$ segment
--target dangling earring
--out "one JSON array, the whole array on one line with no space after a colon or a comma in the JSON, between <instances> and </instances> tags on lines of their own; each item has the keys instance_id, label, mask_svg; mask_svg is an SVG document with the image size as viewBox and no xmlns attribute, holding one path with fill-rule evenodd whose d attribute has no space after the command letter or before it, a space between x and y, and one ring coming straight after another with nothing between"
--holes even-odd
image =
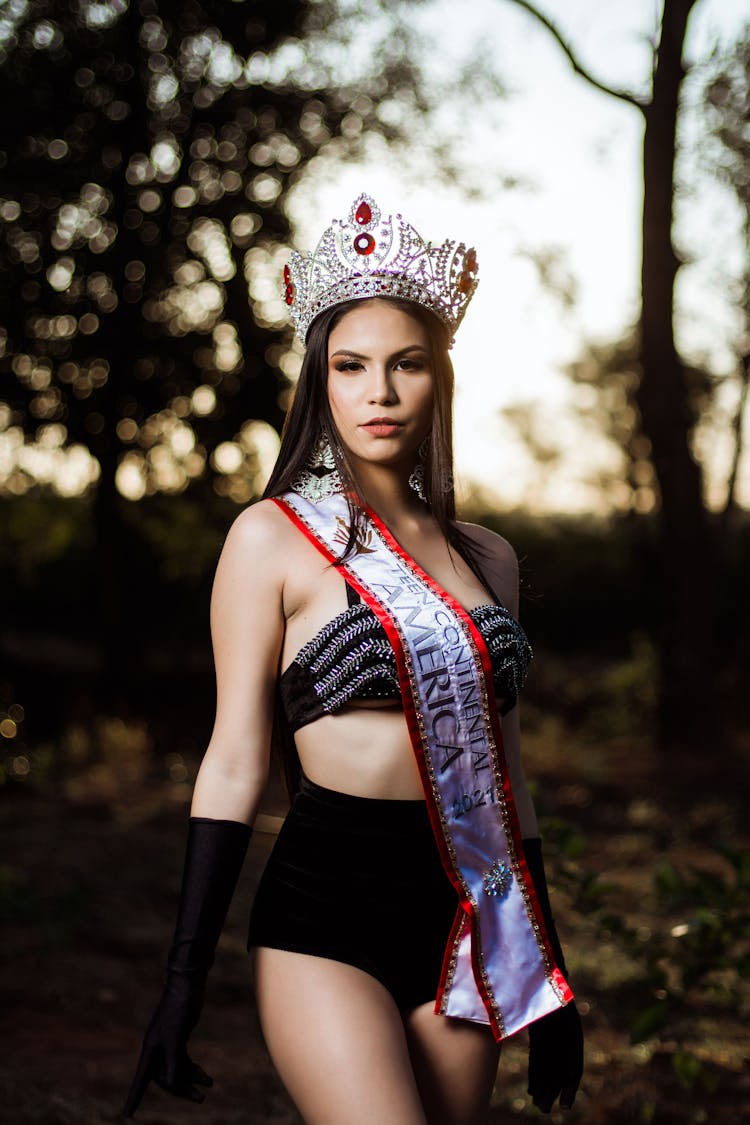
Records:
<instances>
[{"instance_id":1,"label":"dangling earring","mask_svg":"<svg viewBox=\"0 0 750 1125\"><path fill-rule=\"evenodd\" d=\"M408 483L409 487L413 490L422 502L427 503L425 487L425 464L430 442L429 435L423 439L419 447L417 457L417 462L409 478Z\"/></svg>"},{"instance_id":2,"label":"dangling earring","mask_svg":"<svg viewBox=\"0 0 750 1125\"><path fill-rule=\"evenodd\" d=\"M317 503L343 491L343 486L336 464L335 455L327 432L324 428L320 433L307 463L298 473L291 483L290 488L312 503Z\"/></svg>"},{"instance_id":3,"label":"dangling earring","mask_svg":"<svg viewBox=\"0 0 750 1125\"><path fill-rule=\"evenodd\" d=\"M327 432L323 429L319 435L316 443L312 450L309 465L310 469L322 469L328 471L336 469L336 463L332 447Z\"/></svg>"}]
</instances>

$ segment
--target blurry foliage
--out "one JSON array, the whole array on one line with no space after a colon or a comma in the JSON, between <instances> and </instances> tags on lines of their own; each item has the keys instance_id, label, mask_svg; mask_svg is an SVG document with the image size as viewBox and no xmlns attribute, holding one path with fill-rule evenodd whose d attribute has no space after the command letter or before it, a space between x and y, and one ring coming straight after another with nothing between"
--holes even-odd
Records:
<instances>
[{"instance_id":1,"label":"blurry foliage","mask_svg":"<svg viewBox=\"0 0 750 1125\"><path fill-rule=\"evenodd\" d=\"M658 1068L666 1057L675 1080L687 1092L696 1087L713 1094L729 1059L717 1056L704 1041L705 1026L721 1027L723 1019L739 1026L750 1016L750 851L716 842L715 809L711 817L712 843L703 848L701 866L669 858L674 845L673 830L656 802L633 800L610 835L610 859L621 853L626 875L600 875L590 869L589 834L576 819L542 811L540 827L554 870L554 884L566 899L565 913L589 933L588 942L600 952L595 964L585 955L585 941L579 932L580 962L571 968L581 996L599 993L613 1025L627 1033L633 1046L644 1045L641 1059ZM592 792L577 784L586 798L573 803L595 809ZM636 855L643 874L628 870L625 856ZM635 827L640 831L633 844L627 839ZM596 866L601 870L602 856L596 856ZM544 792L538 802L544 811Z\"/></svg>"},{"instance_id":2,"label":"blurry foliage","mask_svg":"<svg viewBox=\"0 0 750 1125\"><path fill-rule=\"evenodd\" d=\"M710 737L724 738L717 677L721 654L716 633L716 592L723 583L722 554L724 525L711 520L704 469L706 449L710 448L705 425L706 404L711 403L712 382L703 376L697 380L680 353L675 336L676 282L683 259L674 241L675 170L684 105L684 81L697 64L686 60L684 49L689 20L698 0L666 0L656 8L656 33L650 37L651 69L648 92L638 93L612 85L587 68L566 35L532 0L513 0L552 36L578 76L594 88L639 110L644 124L642 158L643 194L641 252L641 298L637 329L638 370L632 394L638 413L621 393L616 398L620 415L631 416L650 443L638 449L634 469L640 470L632 500L655 508L657 497L653 484L658 481L659 503L656 515L659 532L656 575L663 605L662 626L658 639L659 665L658 731L661 748L678 753L688 744L698 751ZM633 453L629 433L625 433L627 456ZM625 486L623 507L629 506L631 496Z\"/></svg>"},{"instance_id":3,"label":"blurry foliage","mask_svg":"<svg viewBox=\"0 0 750 1125\"><path fill-rule=\"evenodd\" d=\"M653 736L658 694L658 663L654 642L644 633L633 631L621 642L630 641L630 654L615 656L583 651L561 654L542 651L536 657L540 667L534 674L535 693L533 697L536 708L562 714L573 737L582 742L590 742L627 737L649 738Z\"/></svg>"},{"instance_id":4,"label":"blurry foliage","mask_svg":"<svg viewBox=\"0 0 750 1125\"><path fill-rule=\"evenodd\" d=\"M531 517L519 512L498 513L475 506L465 516L508 537L518 553L520 575L520 614L533 643L563 660L568 653L587 654L591 675L582 664L582 675L562 688L571 719L585 724L589 719L589 699L601 711L605 726L607 708L619 709L626 725L631 706L635 723L652 715L652 694L655 690L657 706L662 672L660 662L656 658L666 613L664 593L657 580L658 520L653 516L637 516L633 510L624 517L605 520L561 516ZM723 578L716 591L716 627L720 650L720 668L705 668L705 676L716 674L723 712L730 725L750 719L743 670L750 660L750 595L745 578L750 561L750 520L740 512L724 537ZM619 672L610 664L614 679L608 689L595 659L600 654L620 662ZM617 676L630 695L617 699ZM544 702L554 706L556 700L546 696Z\"/></svg>"},{"instance_id":5,"label":"blurry foliage","mask_svg":"<svg viewBox=\"0 0 750 1125\"><path fill-rule=\"evenodd\" d=\"M147 720L156 759L172 752L200 755L210 732L215 688L208 629L212 575L235 505L218 496L210 506L187 494L178 497L154 496L126 506L129 545L124 604L128 647L127 676L113 684L116 700L103 699L96 686L101 659L95 645L97 622L91 596L98 564L91 531L91 499L68 500L43 495L4 500L0 505L0 550L4 579L0 586L0 644L13 668L0 673L0 763L13 787L38 782L56 787L107 758L99 728L102 716L118 715L129 724ZM521 576L521 618L536 652L524 696L525 730L564 758L569 740L592 747L586 762L593 778L599 770L596 748L611 740L652 739L658 686L655 639L661 608L653 586L651 558L653 529L648 518L604 522L542 519L474 512L473 517L508 536L519 552ZM749 720L746 694L740 690L750 653L750 603L745 580L750 559L750 521L733 527L726 583L722 588L721 632L727 661L722 686L726 719L736 730ZM88 758L69 753L62 732L74 727L88 732ZM558 736L546 725L553 720L562 725Z\"/></svg>"},{"instance_id":6,"label":"blurry foliage","mask_svg":"<svg viewBox=\"0 0 750 1125\"><path fill-rule=\"evenodd\" d=\"M178 492L208 476L217 491L243 502L257 492L256 481L233 472L234 461L253 456L253 441L215 457L222 442L233 443L250 418L279 427L299 358L291 351L279 276L289 229L284 200L309 160L321 153L352 157L371 133L393 142L403 136L407 121L425 109L408 51L409 28L396 35L386 5L369 5L368 51L351 43L365 16L350 5L296 0L223 3L216 0L142 0L128 4L55 5L47 0L13 0L0 26L0 99L7 108L0 123L1 298L4 306L0 369L8 378L0 424L17 461L5 487L19 495L41 479L69 496L97 478L105 492L114 486L132 499L157 491ZM70 456L87 448L95 460Z\"/></svg>"},{"instance_id":7,"label":"blurry foliage","mask_svg":"<svg viewBox=\"0 0 750 1125\"><path fill-rule=\"evenodd\" d=\"M750 119L750 24L727 50L716 48L708 58L693 63L693 81L699 88L696 111L702 115L698 144L687 173L678 176L678 194L693 192L696 161L734 194L743 214L744 241L740 277L732 276L737 264L732 255L719 281L738 310L738 330L732 343L737 353L737 368L728 375L683 361L688 417L694 436L691 447L695 457L710 466L715 451L715 436L729 434L735 444L725 491L719 483L712 490L714 497L724 495L727 508L735 507L738 471L743 451L742 421L746 412L750 366L750 143L747 124ZM585 343L580 356L565 369L576 388L574 406L583 422L597 434L604 434L622 455L611 471L596 481L615 511L645 513L659 510L660 498L649 439L644 432L636 395L643 376L637 325L618 340ZM558 246L550 245L526 254L537 268L539 283L565 310L576 306L576 286ZM560 451L543 431L538 404L517 403L504 414L544 470L553 470ZM725 383L734 383L737 387L728 397ZM681 137L682 161L687 142Z\"/></svg>"},{"instance_id":8,"label":"blurry foliage","mask_svg":"<svg viewBox=\"0 0 750 1125\"><path fill-rule=\"evenodd\" d=\"M567 372L576 389L575 407L584 425L605 436L621 454L620 463L611 473L602 475L597 482L615 511L647 514L660 508L659 489L651 453L651 442L644 433L637 403L637 391L642 376L636 332L631 332L625 338L610 344L588 343L579 358L568 366ZM684 374L688 391L689 407L694 425L711 409L718 383L708 373L684 363Z\"/></svg>"},{"instance_id":9,"label":"blurry foliage","mask_svg":"<svg viewBox=\"0 0 750 1125\"><path fill-rule=\"evenodd\" d=\"M631 657L631 635L644 631L650 635L658 616L659 605L652 578L653 573L656 529L652 521L623 519L606 520L559 516L531 517L520 512L500 513L477 507L467 511L464 516L509 538L518 554L520 579L520 616L533 639L561 654L577 651Z\"/></svg>"},{"instance_id":10,"label":"blurry foliage","mask_svg":"<svg viewBox=\"0 0 750 1125\"><path fill-rule=\"evenodd\" d=\"M0 20L0 102L13 110L0 116L0 491L11 500L53 493L72 499L70 523L58 519L34 547L27 533L39 513L11 508L12 542L22 541L27 569L13 575L28 589L35 587L30 619L60 614L58 629L79 618L76 633L96 646L80 660L97 665L99 702L112 712L138 683L140 655L167 621L166 641L190 631L196 611L172 596L190 583L204 610L206 578L237 507L259 495L278 450L278 434L300 363L282 296L281 272L289 240L288 195L304 176L354 158L375 142L393 159L408 157L415 176L428 164L445 169L451 161L444 131L419 126L435 103L434 91L418 67L417 31L407 16L420 0L358 4L343 0L155 0L57 5L48 0L12 0ZM7 654L23 663L60 665L60 654L30 654L26 645ZM466 74L441 76L441 96L466 87ZM196 505L162 512L157 501L166 494ZM36 579L54 568L64 599ZM146 588L155 574L168 582L164 590ZM94 497L90 512L77 502L82 493ZM65 543L61 537L75 524L81 534ZM11 573L20 561L6 556Z\"/></svg>"},{"instance_id":11,"label":"blurry foliage","mask_svg":"<svg viewBox=\"0 0 750 1125\"><path fill-rule=\"evenodd\" d=\"M686 874L668 860L661 861L654 874L650 906L651 917L662 919L662 925L644 941L642 933L619 912L606 909L607 889L584 884L580 906L589 909L600 897L599 920L604 932L618 941L637 969L621 999L628 1016L631 1042L639 1043L655 1037L673 1044L672 1064L680 1082L688 1088L703 1080L710 1086L712 1077L695 1053L694 1013L698 1010L709 1011L718 1019L723 1011L745 1020L750 1015L750 853L722 845L716 853L724 860L722 871L691 868Z\"/></svg>"},{"instance_id":12,"label":"blurry foliage","mask_svg":"<svg viewBox=\"0 0 750 1125\"><path fill-rule=\"evenodd\" d=\"M714 55L707 66L703 92L703 105L708 127L704 155L715 176L728 186L737 198L747 216L750 211L750 136L747 131L750 118L750 23L739 38L726 53Z\"/></svg>"},{"instance_id":13,"label":"blurry foliage","mask_svg":"<svg viewBox=\"0 0 750 1125\"><path fill-rule=\"evenodd\" d=\"M91 526L90 502L79 498L62 501L57 496L40 494L25 502L8 499L0 500L0 570L20 588L32 588L38 584L40 571L45 567L62 565L67 558L91 549L93 544L93 530ZM62 585L65 580L61 577L58 581Z\"/></svg>"}]
</instances>

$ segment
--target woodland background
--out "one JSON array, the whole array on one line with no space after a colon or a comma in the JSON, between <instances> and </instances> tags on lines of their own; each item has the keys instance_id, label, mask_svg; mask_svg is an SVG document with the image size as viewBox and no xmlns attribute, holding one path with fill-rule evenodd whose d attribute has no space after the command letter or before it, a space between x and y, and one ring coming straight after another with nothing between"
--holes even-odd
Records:
<instances>
[{"instance_id":1,"label":"woodland background","mask_svg":"<svg viewBox=\"0 0 750 1125\"><path fill-rule=\"evenodd\" d=\"M173 923L191 784L211 729L214 689L207 616L213 570L230 522L260 491L295 376L290 334L274 302L275 271L292 237L285 200L318 155L355 161L375 135L397 156L407 145L449 182L480 190L432 123L440 100L503 96L490 64L434 85L422 66L409 15L419 1L361 4L322 0L74 2L11 0L0 7L0 302L0 659L0 904L4 933L0 1121L80 1124L116 1118L156 994ZM580 518L491 510L476 495L463 514L502 530L521 555L524 622L537 654L525 702L526 756L542 821L560 923L588 1036L588 1068L571 1122L738 1122L750 1109L747 1022L750 1000L750 858L744 809L747 791L750 521L738 490L750 362L750 30L701 63L705 160L745 215L741 275L730 296L736 308L735 367L721 376L679 355L673 323L674 285L681 264L672 225L686 25L697 0L665 0L654 42L651 90L637 93L607 86L605 61L594 76L545 10L514 0L551 34L584 81L631 105L643 118L642 308L628 338L588 348L571 374L594 390L593 423L622 447L629 501L610 517ZM284 802L276 779L224 937L194 1052L218 1082L202 1110L150 1093L142 1121L298 1121L269 1064L255 1019L243 940L249 900ZM730 379L736 405L717 422L732 451L724 499L709 506L696 434ZM491 1120L535 1117L524 1084L524 1044L513 1042L502 1060Z\"/></svg>"}]
</instances>

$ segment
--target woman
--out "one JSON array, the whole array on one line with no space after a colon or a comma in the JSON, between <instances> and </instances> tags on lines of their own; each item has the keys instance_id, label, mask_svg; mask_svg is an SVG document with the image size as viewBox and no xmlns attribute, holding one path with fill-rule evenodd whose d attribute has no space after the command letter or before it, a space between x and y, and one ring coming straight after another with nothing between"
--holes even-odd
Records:
<instances>
[{"instance_id":1,"label":"woman","mask_svg":"<svg viewBox=\"0 0 750 1125\"><path fill-rule=\"evenodd\" d=\"M486 1115L503 1038L529 1025L529 1091L543 1112L573 1103L582 1067L582 1033L549 907L534 810L520 764L517 697L531 652L517 621L518 567L512 547L494 532L454 521L451 461L452 367L447 353L476 285L476 254L451 242L432 248L399 215L384 217L370 196L359 196L344 220L332 223L312 256L294 254L285 272L287 304L307 350L276 466L262 501L244 511L231 526L217 569L210 614L218 685L216 724L194 788L181 901L164 994L150 1025L125 1113L132 1116L151 1078L170 1092L199 1102L211 1080L187 1055L186 1042L200 1015L204 986L268 775L272 734L283 744L292 805L259 886L249 932L260 1020L271 1057L306 1122L326 1125L362 1123L471 1125Z\"/></svg>"}]
</instances>

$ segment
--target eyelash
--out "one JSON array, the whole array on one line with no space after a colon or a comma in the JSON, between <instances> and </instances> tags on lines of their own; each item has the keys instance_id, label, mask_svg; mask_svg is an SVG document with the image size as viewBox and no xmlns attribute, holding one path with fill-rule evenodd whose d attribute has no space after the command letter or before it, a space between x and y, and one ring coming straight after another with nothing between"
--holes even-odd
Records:
<instances>
[{"instance_id":1,"label":"eyelash","mask_svg":"<svg viewBox=\"0 0 750 1125\"><path fill-rule=\"evenodd\" d=\"M400 367L402 370L411 371L420 370L427 366L426 361L418 360L414 358L404 357L396 365L397 368L402 365L408 365ZM358 360L347 360L339 362L335 365L335 369L340 372L352 372L361 370L363 365Z\"/></svg>"}]
</instances>

